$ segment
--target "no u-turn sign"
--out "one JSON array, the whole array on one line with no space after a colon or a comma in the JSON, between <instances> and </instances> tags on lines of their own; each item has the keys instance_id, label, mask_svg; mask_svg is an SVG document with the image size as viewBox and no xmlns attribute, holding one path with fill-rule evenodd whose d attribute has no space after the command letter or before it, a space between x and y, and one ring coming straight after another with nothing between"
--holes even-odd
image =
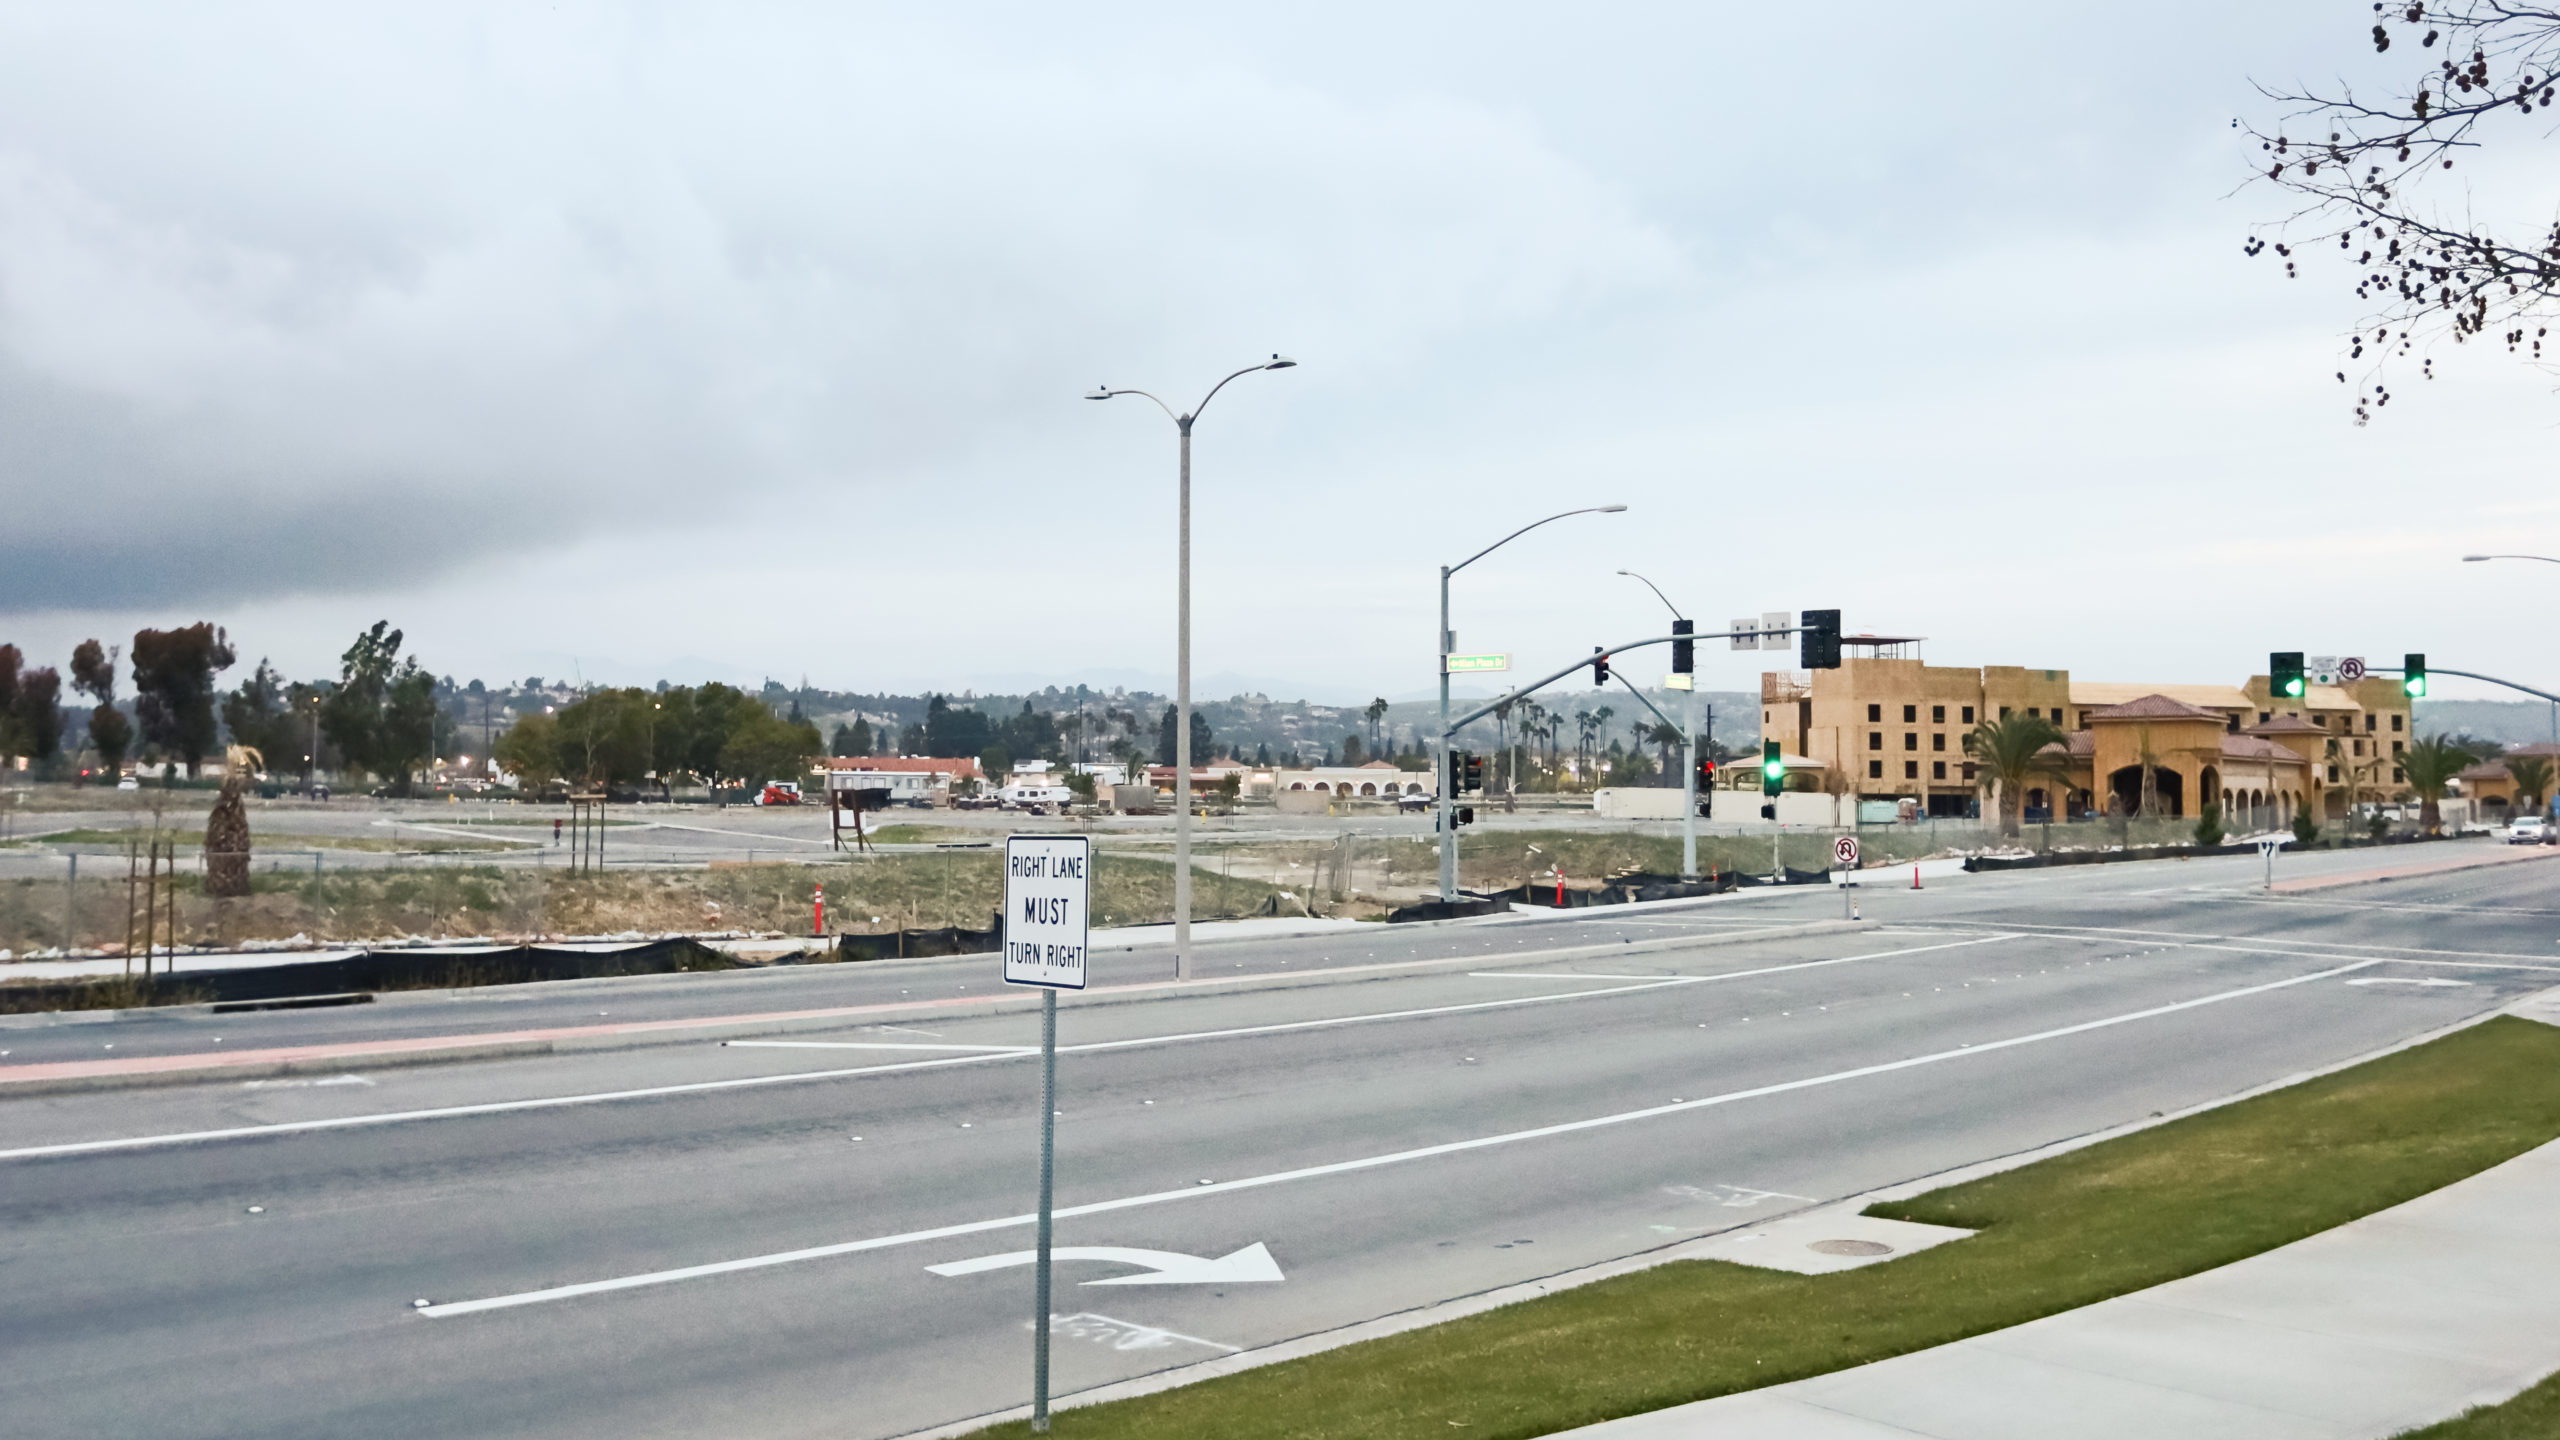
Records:
<instances>
[{"instance_id":1,"label":"no u-turn sign","mask_svg":"<svg viewBox=\"0 0 2560 1440\"><path fill-rule=\"evenodd\" d=\"M1086 836L1011 836L1006 843L1002 975L1006 983L1054 989L1082 990L1086 985L1089 921L1091 842Z\"/></svg>"}]
</instances>

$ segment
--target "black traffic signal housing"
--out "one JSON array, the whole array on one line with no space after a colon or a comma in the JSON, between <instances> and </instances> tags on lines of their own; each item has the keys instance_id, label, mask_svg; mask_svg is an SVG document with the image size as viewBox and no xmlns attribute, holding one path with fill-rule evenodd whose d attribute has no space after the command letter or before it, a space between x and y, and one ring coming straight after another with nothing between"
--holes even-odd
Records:
<instances>
[{"instance_id":1,"label":"black traffic signal housing","mask_svg":"<svg viewBox=\"0 0 2560 1440\"><path fill-rule=\"evenodd\" d=\"M2303 652L2272 652L2270 658L2271 695L2275 699L2301 699L2307 692L2305 673L2305 658Z\"/></svg>"},{"instance_id":2,"label":"black traffic signal housing","mask_svg":"<svg viewBox=\"0 0 2560 1440\"><path fill-rule=\"evenodd\" d=\"M1695 669L1695 641L1689 638L1694 632L1693 620L1675 618L1671 631L1676 637L1672 643L1672 671L1677 674L1693 674Z\"/></svg>"},{"instance_id":3,"label":"black traffic signal housing","mask_svg":"<svg viewBox=\"0 0 2560 1440\"><path fill-rule=\"evenodd\" d=\"M1471 752L1461 752L1459 757L1460 793L1484 790L1486 763L1484 757Z\"/></svg>"},{"instance_id":4,"label":"black traffic signal housing","mask_svg":"<svg viewBox=\"0 0 2560 1440\"><path fill-rule=\"evenodd\" d=\"M1695 765L1696 789L1702 793L1712 792L1717 762L1710 758L1701 757Z\"/></svg>"},{"instance_id":5,"label":"black traffic signal housing","mask_svg":"<svg viewBox=\"0 0 2560 1440\"><path fill-rule=\"evenodd\" d=\"M1810 670L1839 668L1841 660L1841 613L1838 609L1805 610L1801 614L1799 629L1801 667Z\"/></svg>"},{"instance_id":6,"label":"black traffic signal housing","mask_svg":"<svg viewBox=\"0 0 2560 1440\"><path fill-rule=\"evenodd\" d=\"M1475 823L1475 812L1472 806L1460 806L1451 811L1450 831ZM1439 828L1439 820L1435 815L1434 824L1435 831Z\"/></svg>"},{"instance_id":7,"label":"black traffic signal housing","mask_svg":"<svg viewBox=\"0 0 2560 1440\"><path fill-rule=\"evenodd\" d=\"M1765 797L1775 797L1781 793L1785 775L1785 766L1778 741L1764 741L1762 763L1763 793ZM1765 818L1774 818L1774 807L1763 807L1768 813Z\"/></svg>"},{"instance_id":8,"label":"black traffic signal housing","mask_svg":"<svg viewBox=\"0 0 2560 1440\"><path fill-rule=\"evenodd\" d=\"M1609 655L1595 646L1593 664L1593 683L1595 687L1605 687L1609 677Z\"/></svg>"},{"instance_id":9,"label":"black traffic signal housing","mask_svg":"<svg viewBox=\"0 0 2560 1440\"><path fill-rule=\"evenodd\" d=\"M2412 698L2424 698L2427 694L2427 662L2425 654L2412 652L2405 655L2402 682L2404 694Z\"/></svg>"}]
</instances>

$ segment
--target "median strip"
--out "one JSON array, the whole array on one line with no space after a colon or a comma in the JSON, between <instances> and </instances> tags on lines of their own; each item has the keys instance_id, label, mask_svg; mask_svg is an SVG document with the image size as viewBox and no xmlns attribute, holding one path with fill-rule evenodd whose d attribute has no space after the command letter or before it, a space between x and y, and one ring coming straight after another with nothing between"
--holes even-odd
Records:
<instances>
[{"instance_id":1,"label":"median strip","mask_svg":"<svg viewBox=\"0 0 2560 1440\"><path fill-rule=\"evenodd\" d=\"M297 1073L312 1066L397 1065L533 1056L565 1051L596 1051L829 1029L887 1015L947 1012L1010 1013L1036 1009L1038 1001L1020 994L993 993L928 1000L901 1000L785 1011L302 1046L0 1066L0 1098L145 1085L185 1084L208 1079ZM1240 991L1303 988L1339 982L1461 970L1497 960L1506 964L1556 963L1600 955L1619 957L1856 931L1862 927L1841 921L1823 921L1723 935L1678 937L1652 941L1589 944L1501 955L1493 953L1277 971L1182 981L1147 981L1093 987L1073 1000L1078 1007Z\"/></svg>"}]
</instances>

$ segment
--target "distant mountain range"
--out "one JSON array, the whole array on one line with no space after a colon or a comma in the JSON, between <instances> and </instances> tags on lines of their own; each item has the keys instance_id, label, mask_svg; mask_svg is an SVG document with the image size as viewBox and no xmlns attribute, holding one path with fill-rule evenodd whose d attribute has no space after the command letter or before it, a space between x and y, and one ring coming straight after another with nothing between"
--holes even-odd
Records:
<instances>
[{"instance_id":1,"label":"distant mountain range","mask_svg":"<svg viewBox=\"0 0 2560 1440\"><path fill-rule=\"evenodd\" d=\"M2422 733L2446 732L2505 745L2560 742L2560 729L2555 729L2553 705L2536 700L2504 701L2443 699L2414 701L2415 724Z\"/></svg>"}]
</instances>

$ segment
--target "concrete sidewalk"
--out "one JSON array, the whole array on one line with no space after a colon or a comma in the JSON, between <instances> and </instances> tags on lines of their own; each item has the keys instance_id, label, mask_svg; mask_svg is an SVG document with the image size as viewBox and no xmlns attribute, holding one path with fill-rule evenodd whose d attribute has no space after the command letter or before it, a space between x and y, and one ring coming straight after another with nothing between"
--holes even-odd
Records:
<instances>
[{"instance_id":1,"label":"concrete sidewalk","mask_svg":"<svg viewBox=\"0 0 2560 1440\"><path fill-rule=\"evenodd\" d=\"M2454 1185L2297 1243L2218 1269L2046 1319L1838 1373L1565 1432L1583 1440L2114 1440L2191 1436L2228 1440L2374 1440L2508 1398L2560 1367L2560 1141ZM2560 1025L2560 991L2513 1006L2512 1013Z\"/></svg>"}]
</instances>

